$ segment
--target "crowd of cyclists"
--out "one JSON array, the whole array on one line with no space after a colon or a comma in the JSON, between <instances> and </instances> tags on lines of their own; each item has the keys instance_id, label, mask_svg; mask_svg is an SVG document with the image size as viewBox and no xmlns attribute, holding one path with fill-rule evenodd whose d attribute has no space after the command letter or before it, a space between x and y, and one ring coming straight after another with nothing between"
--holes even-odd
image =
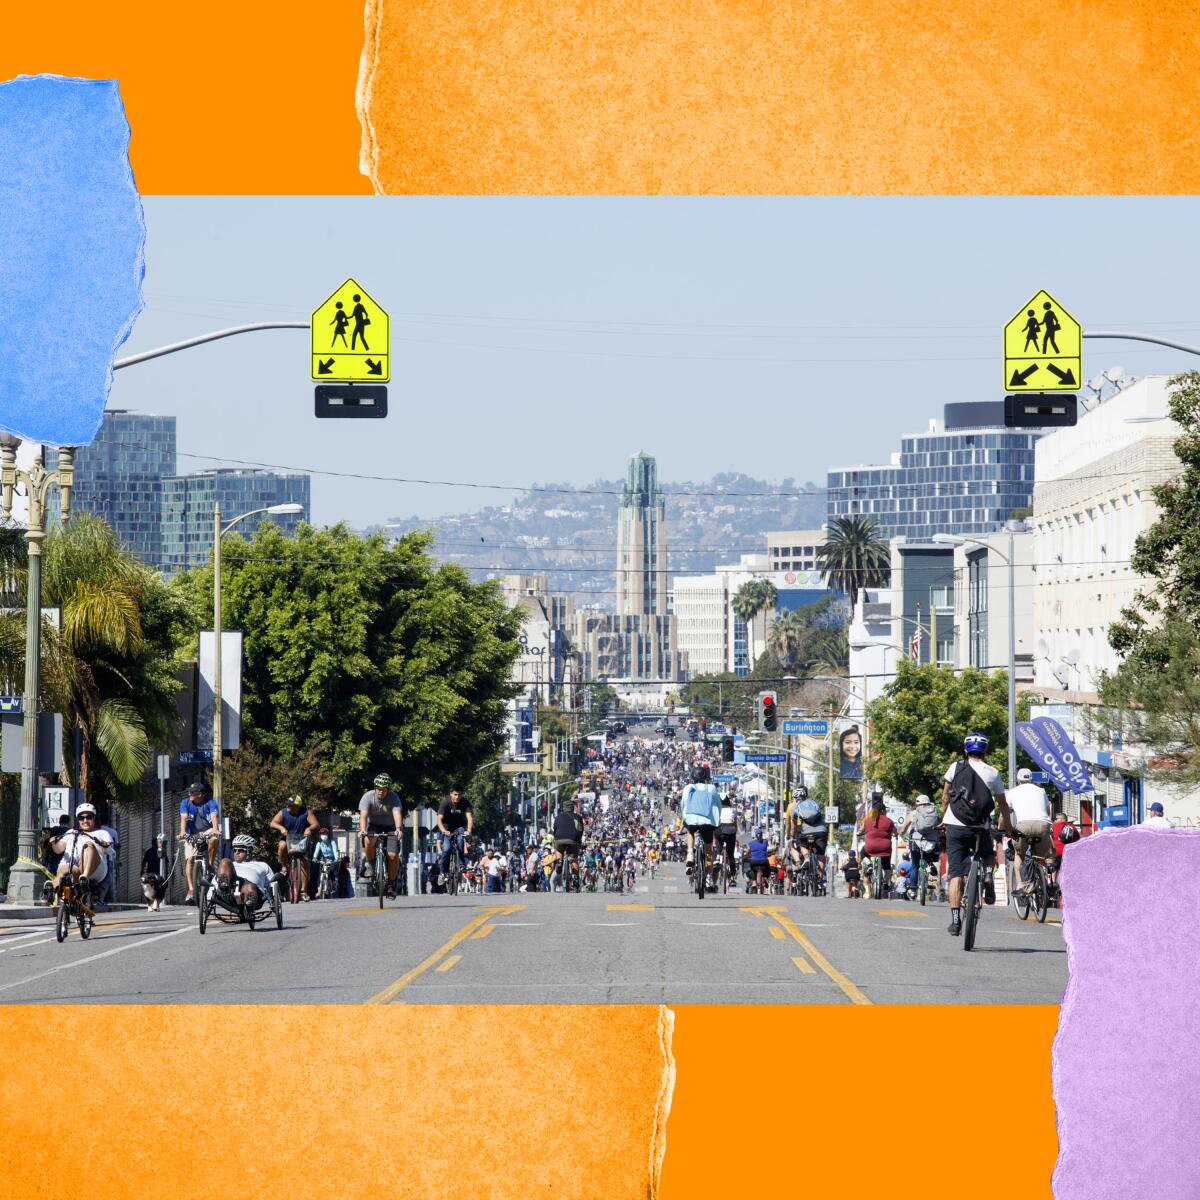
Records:
<instances>
[{"instance_id":1,"label":"crowd of cyclists","mask_svg":"<svg viewBox=\"0 0 1200 1200\"><path fill-rule=\"evenodd\" d=\"M781 813L746 794L738 778L714 783L704 740L622 737L590 749L582 789L548 815L546 827L527 832L518 822L492 841L476 840L474 813L462 791L454 788L438 807L429 846L421 852L420 887L423 892L442 892L453 854L459 890L469 893L632 892L656 878L665 863L681 863L689 880L702 869L710 887L741 888L748 894L866 897L949 902L951 935L961 932L963 882L973 854L992 867L1003 843L1013 858L1017 890L1029 888L1023 860L1031 854L1044 861L1052 888L1064 846L1079 838L1079 829L1051 809L1046 794L1024 769L1007 793L998 770L986 762L987 739L974 733L964 740L962 757L945 770L940 805L929 795L918 795L897 824L878 792L858 815L850 850L831 846L821 807L799 786ZM355 864L300 796L290 796L271 820L267 847L244 834L234 840L232 854L217 864L218 812L201 784L193 784L181 802L179 831L189 903L194 903L196 858L203 853L207 879L246 885L248 896L293 873L292 900L353 895L353 880L392 895L404 892L405 809L387 774L379 774L358 802L357 855ZM84 803L77 811L77 827L51 830L44 847L54 868L44 887L51 901L66 878L100 890L108 873L115 830L98 826L94 806ZM992 872L986 871L985 902L995 902ZM386 864L386 878L376 878L378 864Z\"/></svg>"}]
</instances>

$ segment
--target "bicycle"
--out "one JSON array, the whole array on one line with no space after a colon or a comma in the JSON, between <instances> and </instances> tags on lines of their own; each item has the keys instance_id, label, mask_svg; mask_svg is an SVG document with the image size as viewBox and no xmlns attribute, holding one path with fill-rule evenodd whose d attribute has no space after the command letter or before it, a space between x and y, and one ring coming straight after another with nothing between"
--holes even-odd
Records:
<instances>
[{"instance_id":1,"label":"bicycle","mask_svg":"<svg viewBox=\"0 0 1200 1200\"><path fill-rule=\"evenodd\" d=\"M929 863L922 853L918 861L917 879L917 891L919 902L922 906L926 905L930 890L934 892L934 901L938 903L942 899L940 873L936 863Z\"/></svg>"},{"instance_id":2,"label":"bicycle","mask_svg":"<svg viewBox=\"0 0 1200 1200\"><path fill-rule=\"evenodd\" d=\"M338 880L340 873L340 863L322 860L320 864L320 871L317 883L317 898L321 900L335 898L338 887Z\"/></svg>"},{"instance_id":3,"label":"bicycle","mask_svg":"<svg viewBox=\"0 0 1200 1200\"><path fill-rule=\"evenodd\" d=\"M374 872L374 882L378 899L378 905L381 911L390 890L394 894L394 882L389 878L388 867L388 842L391 835L380 832L374 835L375 840L373 868Z\"/></svg>"},{"instance_id":4,"label":"bicycle","mask_svg":"<svg viewBox=\"0 0 1200 1200\"><path fill-rule=\"evenodd\" d=\"M890 893L889 874L881 857L876 857L873 862L871 882L872 894L872 899L889 899Z\"/></svg>"},{"instance_id":5,"label":"bicycle","mask_svg":"<svg viewBox=\"0 0 1200 1200\"><path fill-rule=\"evenodd\" d=\"M1027 892L1018 888L1015 894L1015 903L1020 920L1026 920L1032 911L1039 923L1044 923L1049 909L1051 893L1051 889L1044 860L1033 852L1032 846L1027 844L1023 857L1021 872L1023 882L1031 884L1031 890Z\"/></svg>"},{"instance_id":6,"label":"bicycle","mask_svg":"<svg viewBox=\"0 0 1200 1200\"><path fill-rule=\"evenodd\" d=\"M978 830L973 848L962 903L962 935L964 952L973 949L977 927L984 901L984 880L983 875L985 868L981 847L982 840L986 838L990 841L990 832L987 828Z\"/></svg>"},{"instance_id":7,"label":"bicycle","mask_svg":"<svg viewBox=\"0 0 1200 1200\"><path fill-rule=\"evenodd\" d=\"M61 944L67 937L72 919L76 920L81 937L86 940L90 937L95 921L95 911L89 906L90 892L90 884L75 884L69 875L64 877L60 888L56 913L56 939Z\"/></svg>"},{"instance_id":8,"label":"bicycle","mask_svg":"<svg viewBox=\"0 0 1200 1200\"><path fill-rule=\"evenodd\" d=\"M288 886L288 900L292 903L299 903L304 896L305 878L303 858L307 850L307 838L295 839L288 838L287 844L288 868L287 872Z\"/></svg>"},{"instance_id":9,"label":"bicycle","mask_svg":"<svg viewBox=\"0 0 1200 1200\"><path fill-rule=\"evenodd\" d=\"M698 899L703 900L705 894L706 880L708 868L706 853L707 846L703 839L697 831L695 835L695 849L693 867L693 882Z\"/></svg>"},{"instance_id":10,"label":"bicycle","mask_svg":"<svg viewBox=\"0 0 1200 1200\"><path fill-rule=\"evenodd\" d=\"M577 893L582 890L581 878L576 854L568 852L564 854L562 866L562 880L564 894L573 891Z\"/></svg>"},{"instance_id":11,"label":"bicycle","mask_svg":"<svg viewBox=\"0 0 1200 1200\"><path fill-rule=\"evenodd\" d=\"M216 834L210 830L181 836L176 840L194 846L195 853L191 860L193 867L193 893L198 898L212 881L212 871L207 859L207 847L209 842Z\"/></svg>"},{"instance_id":12,"label":"bicycle","mask_svg":"<svg viewBox=\"0 0 1200 1200\"><path fill-rule=\"evenodd\" d=\"M445 880L446 894L452 896L458 895L463 873L456 835L449 835L449 856L445 871Z\"/></svg>"}]
</instances>

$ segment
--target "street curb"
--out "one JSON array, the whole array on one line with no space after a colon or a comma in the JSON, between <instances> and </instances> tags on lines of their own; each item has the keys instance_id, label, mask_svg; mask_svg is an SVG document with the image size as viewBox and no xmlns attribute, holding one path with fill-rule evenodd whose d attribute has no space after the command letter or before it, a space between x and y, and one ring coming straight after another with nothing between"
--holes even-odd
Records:
<instances>
[{"instance_id":1,"label":"street curb","mask_svg":"<svg viewBox=\"0 0 1200 1200\"><path fill-rule=\"evenodd\" d=\"M44 918L51 919L55 910L51 907L42 905L28 906L9 905L5 903L0 903L0 922L7 920L22 920ZM145 908L145 904L123 903L113 903L98 912L134 911Z\"/></svg>"}]
</instances>

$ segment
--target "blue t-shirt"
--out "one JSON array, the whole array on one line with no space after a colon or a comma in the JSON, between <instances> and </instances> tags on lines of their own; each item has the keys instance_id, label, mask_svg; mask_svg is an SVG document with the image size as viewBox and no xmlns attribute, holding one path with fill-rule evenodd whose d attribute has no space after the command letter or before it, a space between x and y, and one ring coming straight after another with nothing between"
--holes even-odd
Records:
<instances>
[{"instance_id":1,"label":"blue t-shirt","mask_svg":"<svg viewBox=\"0 0 1200 1200\"><path fill-rule=\"evenodd\" d=\"M200 805L196 804L186 796L180 804L179 813L187 818L185 833L191 834L217 828L219 808L215 800L211 798Z\"/></svg>"},{"instance_id":2,"label":"blue t-shirt","mask_svg":"<svg viewBox=\"0 0 1200 1200\"><path fill-rule=\"evenodd\" d=\"M301 838L307 828L309 820L309 815L307 807L303 808L299 813L293 814L286 806L282 811L282 822L285 828L293 838Z\"/></svg>"},{"instance_id":3,"label":"blue t-shirt","mask_svg":"<svg viewBox=\"0 0 1200 1200\"><path fill-rule=\"evenodd\" d=\"M751 862L766 862L768 859L768 844L766 840L754 838L749 841L750 859Z\"/></svg>"}]
</instances>

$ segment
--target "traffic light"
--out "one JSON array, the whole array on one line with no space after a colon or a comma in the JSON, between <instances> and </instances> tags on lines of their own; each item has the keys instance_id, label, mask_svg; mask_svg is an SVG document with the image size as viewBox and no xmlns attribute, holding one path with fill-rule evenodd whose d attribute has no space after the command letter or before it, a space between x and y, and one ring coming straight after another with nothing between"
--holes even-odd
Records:
<instances>
[{"instance_id":1,"label":"traffic light","mask_svg":"<svg viewBox=\"0 0 1200 1200\"><path fill-rule=\"evenodd\" d=\"M766 691L758 693L756 706L758 729L767 732L774 732L777 728L776 692L772 691Z\"/></svg>"},{"instance_id":2,"label":"traffic light","mask_svg":"<svg viewBox=\"0 0 1200 1200\"><path fill-rule=\"evenodd\" d=\"M722 739L722 761L729 763L734 762L734 740L732 736L727 736Z\"/></svg>"}]
</instances>

